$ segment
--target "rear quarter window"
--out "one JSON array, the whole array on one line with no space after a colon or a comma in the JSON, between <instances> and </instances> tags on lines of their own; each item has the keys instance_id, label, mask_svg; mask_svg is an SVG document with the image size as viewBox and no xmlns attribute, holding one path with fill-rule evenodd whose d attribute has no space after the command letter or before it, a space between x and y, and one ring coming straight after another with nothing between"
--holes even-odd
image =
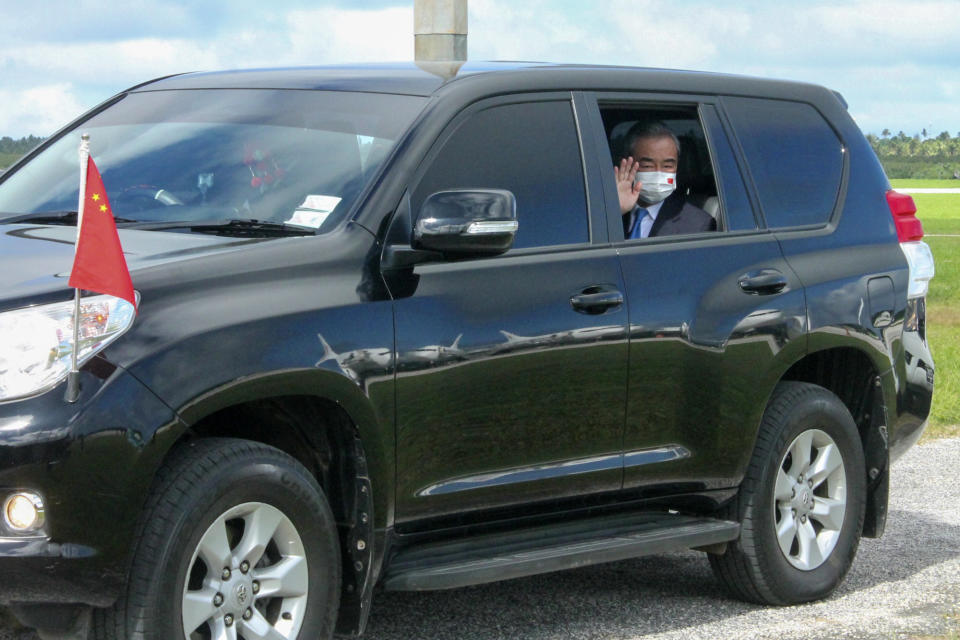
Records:
<instances>
[{"instance_id":1,"label":"rear quarter window","mask_svg":"<svg viewBox=\"0 0 960 640\"><path fill-rule=\"evenodd\" d=\"M767 225L773 228L823 224L829 220L836 203L842 177L843 151L840 139L819 112L809 104L789 101L728 97L723 100L741 145L754 180Z\"/></svg>"}]
</instances>

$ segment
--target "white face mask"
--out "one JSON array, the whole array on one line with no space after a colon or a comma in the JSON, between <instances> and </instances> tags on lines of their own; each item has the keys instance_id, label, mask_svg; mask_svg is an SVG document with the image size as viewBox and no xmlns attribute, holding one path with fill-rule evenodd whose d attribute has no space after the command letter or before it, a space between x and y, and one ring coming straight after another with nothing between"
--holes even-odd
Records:
<instances>
[{"instance_id":1,"label":"white face mask","mask_svg":"<svg viewBox=\"0 0 960 640\"><path fill-rule=\"evenodd\" d=\"M676 173L649 171L645 172L639 170L636 174L636 181L641 183L641 187L639 195L639 199L648 204L655 204L662 201L672 194L676 188Z\"/></svg>"}]
</instances>

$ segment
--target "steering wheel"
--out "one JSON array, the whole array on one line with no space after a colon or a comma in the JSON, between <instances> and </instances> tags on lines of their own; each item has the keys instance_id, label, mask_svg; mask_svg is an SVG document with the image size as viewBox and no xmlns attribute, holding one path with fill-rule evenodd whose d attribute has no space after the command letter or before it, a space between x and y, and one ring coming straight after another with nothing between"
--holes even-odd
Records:
<instances>
[{"instance_id":1,"label":"steering wheel","mask_svg":"<svg viewBox=\"0 0 960 640\"><path fill-rule=\"evenodd\" d=\"M164 188L148 184L138 184L129 186L120 191L113 199L116 204L121 204L121 209L130 209L138 211L143 211L148 209L157 208L158 204L164 206L179 206L185 203L174 194Z\"/></svg>"}]
</instances>

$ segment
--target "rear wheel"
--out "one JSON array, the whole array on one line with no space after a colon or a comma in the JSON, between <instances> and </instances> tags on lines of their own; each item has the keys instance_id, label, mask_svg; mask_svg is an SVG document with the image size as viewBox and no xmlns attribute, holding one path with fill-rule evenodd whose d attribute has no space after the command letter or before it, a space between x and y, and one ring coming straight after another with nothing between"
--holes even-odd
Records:
<instances>
[{"instance_id":1,"label":"rear wheel","mask_svg":"<svg viewBox=\"0 0 960 640\"><path fill-rule=\"evenodd\" d=\"M715 575L734 596L753 602L782 605L824 598L843 581L857 550L864 517L866 482L862 448L856 426L848 410L833 393L815 384L788 382L778 385L763 418L754 455L737 497L728 507L724 516L741 522L741 537L722 554L709 556Z\"/></svg>"},{"instance_id":2,"label":"rear wheel","mask_svg":"<svg viewBox=\"0 0 960 640\"><path fill-rule=\"evenodd\" d=\"M213 439L197 441L184 448L162 469L143 520L126 593L112 610L96 612L94 637L99 639L176 640L287 640L328 638L332 635L339 595L340 565L335 522L323 493L309 472L286 454L265 445L238 440Z\"/></svg>"}]
</instances>

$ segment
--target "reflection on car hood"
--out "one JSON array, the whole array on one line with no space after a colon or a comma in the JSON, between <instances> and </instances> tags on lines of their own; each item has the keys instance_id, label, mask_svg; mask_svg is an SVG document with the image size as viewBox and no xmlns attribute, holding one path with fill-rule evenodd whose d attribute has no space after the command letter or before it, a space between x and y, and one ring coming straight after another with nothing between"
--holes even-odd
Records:
<instances>
[{"instance_id":1,"label":"reflection on car hood","mask_svg":"<svg viewBox=\"0 0 960 640\"><path fill-rule=\"evenodd\" d=\"M63 292L66 299L71 294L67 284L73 259L76 234L76 227L17 224L0 225L0 308L13 308L29 302L30 297ZM170 233L121 229L119 233L125 257L136 287L136 270L161 264L233 249L237 247L263 241L263 238L235 238L201 234Z\"/></svg>"}]
</instances>

